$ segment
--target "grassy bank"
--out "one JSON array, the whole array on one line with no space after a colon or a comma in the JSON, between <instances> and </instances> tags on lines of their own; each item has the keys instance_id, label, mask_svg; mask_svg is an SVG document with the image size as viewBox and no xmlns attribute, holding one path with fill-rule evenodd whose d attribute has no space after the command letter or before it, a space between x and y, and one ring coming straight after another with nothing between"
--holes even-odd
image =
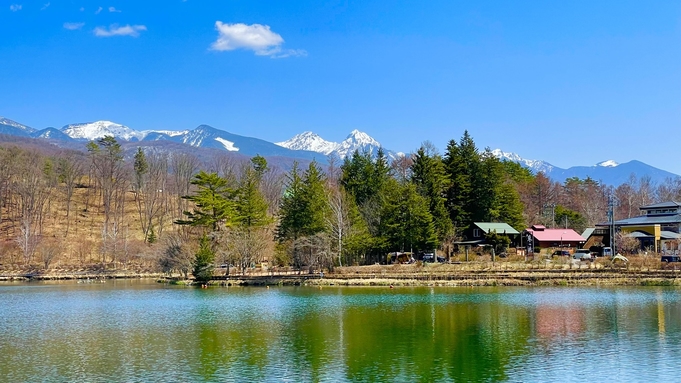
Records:
<instances>
[{"instance_id":1,"label":"grassy bank","mask_svg":"<svg viewBox=\"0 0 681 383\"><path fill-rule=\"evenodd\" d=\"M220 276L208 284L216 286L262 286L285 285L334 286L670 286L681 285L681 271L673 268L651 267L614 267L603 262L585 263L546 264L542 265L520 262L507 262L503 263L481 262L480 263L421 265L386 265L343 267L336 268L332 271L325 271L323 275L318 272L312 273L282 273L264 272L242 275ZM179 283L171 279L164 279L163 282ZM181 284L191 284L191 281L182 281Z\"/></svg>"}]
</instances>

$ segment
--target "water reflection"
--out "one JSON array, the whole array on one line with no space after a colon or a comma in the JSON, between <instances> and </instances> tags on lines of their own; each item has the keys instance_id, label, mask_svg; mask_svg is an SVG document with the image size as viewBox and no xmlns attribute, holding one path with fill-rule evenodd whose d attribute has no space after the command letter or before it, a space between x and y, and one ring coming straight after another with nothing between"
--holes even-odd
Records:
<instances>
[{"instance_id":1,"label":"water reflection","mask_svg":"<svg viewBox=\"0 0 681 383\"><path fill-rule=\"evenodd\" d=\"M360 381L372 382L451 381L559 381L620 380L631 381L673 379L679 352L681 301L675 288L532 288L323 288L253 288L193 289L138 283L109 283L95 287L71 284L0 285L0 353L0 374L8 381Z\"/></svg>"}]
</instances>

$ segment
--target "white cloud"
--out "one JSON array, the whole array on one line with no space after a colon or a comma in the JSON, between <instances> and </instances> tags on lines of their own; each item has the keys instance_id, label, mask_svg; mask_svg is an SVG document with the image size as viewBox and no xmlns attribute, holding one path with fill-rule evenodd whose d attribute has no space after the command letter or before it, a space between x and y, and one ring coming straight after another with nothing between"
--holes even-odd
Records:
<instances>
[{"instance_id":1,"label":"white cloud","mask_svg":"<svg viewBox=\"0 0 681 383\"><path fill-rule=\"evenodd\" d=\"M14 12L18 11L22 9L22 5L18 4L13 4L9 7L12 12Z\"/></svg>"},{"instance_id":2,"label":"white cloud","mask_svg":"<svg viewBox=\"0 0 681 383\"><path fill-rule=\"evenodd\" d=\"M269 56L275 58L281 58L293 56L303 56L307 55L307 51L299 49L297 50L289 49L284 51L281 47L285 40L278 34L272 31L268 25L255 24L247 25L242 23L230 24L225 24L220 21L216 21L215 25L219 35L216 41L211 45L211 49L219 51L229 51L237 49L245 49L254 51L256 55Z\"/></svg>"},{"instance_id":3,"label":"white cloud","mask_svg":"<svg viewBox=\"0 0 681 383\"><path fill-rule=\"evenodd\" d=\"M95 14L97 14L102 13L100 12L104 9L100 6L95 12Z\"/></svg>"},{"instance_id":4,"label":"white cloud","mask_svg":"<svg viewBox=\"0 0 681 383\"><path fill-rule=\"evenodd\" d=\"M63 24L63 27L68 30L77 30L82 28L85 24L86 23L80 22L67 22Z\"/></svg>"},{"instance_id":5,"label":"white cloud","mask_svg":"<svg viewBox=\"0 0 681 383\"><path fill-rule=\"evenodd\" d=\"M131 25L119 26L116 24L111 24L108 29L104 27L98 27L94 29L95 35L99 37L126 36L137 37L139 36L139 32L147 30L146 26L142 25Z\"/></svg>"},{"instance_id":6,"label":"white cloud","mask_svg":"<svg viewBox=\"0 0 681 383\"><path fill-rule=\"evenodd\" d=\"M121 11L116 9L116 8L112 6L108 8L108 11L112 13L116 12L119 13L123 11Z\"/></svg>"},{"instance_id":7,"label":"white cloud","mask_svg":"<svg viewBox=\"0 0 681 383\"><path fill-rule=\"evenodd\" d=\"M46 9L50 6L50 2L47 2L46 5L45 3L41 9L41 11Z\"/></svg>"}]
</instances>

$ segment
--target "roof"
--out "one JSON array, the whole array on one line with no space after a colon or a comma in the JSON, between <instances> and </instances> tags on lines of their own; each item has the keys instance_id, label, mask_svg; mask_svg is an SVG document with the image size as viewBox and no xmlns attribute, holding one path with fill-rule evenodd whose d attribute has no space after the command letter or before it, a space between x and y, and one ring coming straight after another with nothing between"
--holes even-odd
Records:
<instances>
[{"instance_id":1,"label":"roof","mask_svg":"<svg viewBox=\"0 0 681 383\"><path fill-rule=\"evenodd\" d=\"M478 245L483 243L485 241L481 240L471 240L469 241L461 241L453 242L453 244L460 245Z\"/></svg>"},{"instance_id":2,"label":"roof","mask_svg":"<svg viewBox=\"0 0 681 383\"><path fill-rule=\"evenodd\" d=\"M624 235L625 237L632 238L636 238L638 239L643 238L653 238L653 235L641 230L638 230Z\"/></svg>"},{"instance_id":3,"label":"roof","mask_svg":"<svg viewBox=\"0 0 681 383\"><path fill-rule=\"evenodd\" d=\"M668 202L663 202L655 204L644 206L642 206L638 209L645 210L651 209L668 208L676 208L681 207L681 204L675 201L666 201Z\"/></svg>"},{"instance_id":4,"label":"roof","mask_svg":"<svg viewBox=\"0 0 681 383\"><path fill-rule=\"evenodd\" d=\"M615 221L615 226L642 225L667 224L677 223L681 223L681 214L672 214L668 215L658 215L650 216L644 215L621 220ZM595 226L608 226L611 224L607 222L598 224Z\"/></svg>"},{"instance_id":5,"label":"roof","mask_svg":"<svg viewBox=\"0 0 681 383\"><path fill-rule=\"evenodd\" d=\"M521 234L512 227L506 223L481 222L474 222L474 225L482 230L487 233L494 231L498 234Z\"/></svg>"},{"instance_id":6,"label":"roof","mask_svg":"<svg viewBox=\"0 0 681 383\"><path fill-rule=\"evenodd\" d=\"M582 234L581 235L583 238L588 239L592 235L595 230L595 228L586 228Z\"/></svg>"},{"instance_id":7,"label":"roof","mask_svg":"<svg viewBox=\"0 0 681 383\"><path fill-rule=\"evenodd\" d=\"M660 232L660 235L661 239L681 239L681 234L669 231L664 231L664 230Z\"/></svg>"},{"instance_id":8,"label":"roof","mask_svg":"<svg viewBox=\"0 0 681 383\"><path fill-rule=\"evenodd\" d=\"M561 241L568 242L585 242L586 240L578 233L571 229L554 229L534 230L529 228L525 230L531 233L536 239L543 242L546 241L552 241L557 242Z\"/></svg>"}]
</instances>

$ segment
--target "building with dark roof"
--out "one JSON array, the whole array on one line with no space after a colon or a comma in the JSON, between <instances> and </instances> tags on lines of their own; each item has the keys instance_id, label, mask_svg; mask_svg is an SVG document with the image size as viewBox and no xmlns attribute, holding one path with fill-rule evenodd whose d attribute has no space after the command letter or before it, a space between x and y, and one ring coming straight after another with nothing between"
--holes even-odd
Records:
<instances>
[{"instance_id":1,"label":"building with dark roof","mask_svg":"<svg viewBox=\"0 0 681 383\"><path fill-rule=\"evenodd\" d=\"M638 239L641 244L641 249L648 249L657 252L678 252L681 238L681 203L674 201L669 201L640 207L641 215L635 217L614 221L615 232L621 232L627 236ZM606 244L610 241L610 231L611 223L606 222L597 224L591 236L598 235L602 236L602 242Z\"/></svg>"},{"instance_id":2,"label":"building with dark roof","mask_svg":"<svg viewBox=\"0 0 681 383\"><path fill-rule=\"evenodd\" d=\"M519 240L520 236L519 232L507 223L491 222L475 222L464 232L464 240L454 243L461 245L482 245L486 244L486 233L496 232L498 234L507 236L511 242L511 247L514 247Z\"/></svg>"}]
</instances>

